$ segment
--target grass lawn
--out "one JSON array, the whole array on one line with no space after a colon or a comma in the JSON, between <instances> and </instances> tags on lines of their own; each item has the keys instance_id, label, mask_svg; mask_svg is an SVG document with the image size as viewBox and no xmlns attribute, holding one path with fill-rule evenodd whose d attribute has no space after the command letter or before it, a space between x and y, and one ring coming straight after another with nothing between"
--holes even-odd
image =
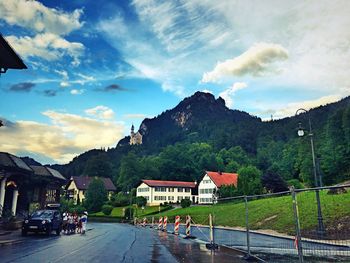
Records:
<instances>
[{"instance_id":1,"label":"grass lawn","mask_svg":"<svg viewBox=\"0 0 350 263\"><path fill-rule=\"evenodd\" d=\"M141 217L142 216L146 216L153 213L157 213L159 210L159 206L145 206L144 209L133 206L135 210L135 216ZM124 206L126 207L114 207L109 217L123 217L124 212L122 211L128 207L129 206ZM101 212L96 212L98 213L91 214L91 216L106 216ZM166 207L162 207L164 206L160 207L160 212L168 208Z\"/></svg>"},{"instance_id":2,"label":"grass lawn","mask_svg":"<svg viewBox=\"0 0 350 263\"><path fill-rule=\"evenodd\" d=\"M282 233L295 234L295 225L292 202L292 197L288 195L289 196L273 197L249 201L248 205L249 213L249 224L251 229L271 229ZM241 227L245 227L245 207L244 202L240 201L218 204L211 206L194 206L182 209L182 208L172 210L161 213L162 216L168 216L168 221L173 222L176 215L181 215L181 222L185 221L184 217L189 214L196 224L201 224L208 225L208 217L209 213L214 214L214 224L220 226ZM329 195L325 190L320 192L320 197L323 216L326 229L334 228L338 223L339 219L350 218L350 192L336 195ZM317 205L315 196L315 192L304 192L296 194L299 208L300 223L302 231L306 231L317 227Z\"/></svg>"}]
</instances>

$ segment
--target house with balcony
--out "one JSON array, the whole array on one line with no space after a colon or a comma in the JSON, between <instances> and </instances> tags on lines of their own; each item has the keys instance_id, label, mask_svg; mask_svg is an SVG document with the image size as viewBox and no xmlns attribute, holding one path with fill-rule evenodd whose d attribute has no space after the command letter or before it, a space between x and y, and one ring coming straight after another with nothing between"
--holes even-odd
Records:
<instances>
[{"instance_id":1,"label":"house with balcony","mask_svg":"<svg viewBox=\"0 0 350 263\"><path fill-rule=\"evenodd\" d=\"M198 198L199 204L212 204L213 202L213 196L220 187L224 185L233 185L237 188L238 178L238 174L234 173L228 173L218 172L206 171L206 173L203 178L200 182L198 188Z\"/></svg>"},{"instance_id":2,"label":"house with balcony","mask_svg":"<svg viewBox=\"0 0 350 263\"><path fill-rule=\"evenodd\" d=\"M143 180L137 188L136 197L140 196L145 197L147 201L147 205L151 206L155 206L166 203L179 203L183 199L190 199L194 203L198 203L197 182L174 181L154 180Z\"/></svg>"}]
</instances>

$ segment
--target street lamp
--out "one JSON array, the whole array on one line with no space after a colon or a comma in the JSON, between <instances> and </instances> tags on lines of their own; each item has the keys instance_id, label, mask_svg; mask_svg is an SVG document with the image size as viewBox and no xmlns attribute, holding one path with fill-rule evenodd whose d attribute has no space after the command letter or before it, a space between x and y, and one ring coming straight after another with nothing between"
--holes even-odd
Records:
<instances>
[{"instance_id":1,"label":"street lamp","mask_svg":"<svg viewBox=\"0 0 350 263\"><path fill-rule=\"evenodd\" d=\"M131 191L127 191L127 193L126 191L127 195L130 195L129 208L129 220L131 221L132 220L131 215L132 217L131 213L132 215L132 195Z\"/></svg>"},{"instance_id":2,"label":"street lamp","mask_svg":"<svg viewBox=\"0 0 350 263\"><path fill-rule=\"evenodd\" d=\"M314 146L314 141L313 139L314 135L312 131L312 128L310 115L308 111L302 108L301 108L297 110L295 115L298 115L299 112L304 112L307 114L309 125L309 130L308 135L310 138L312 157L313 165L314 183L315 187L320 187L319 182L321 182L320 178L317 174L316 162ZM320 237L324 236L325 232L323 221L321 206L319 193L319 189L316 189L315 193L316 193L317 208L318 216L318 227L317 231ZM298 131L298 136L302 138L305 134L304 130L300 122L299 124Z\"/></svg>"}]
</instances>

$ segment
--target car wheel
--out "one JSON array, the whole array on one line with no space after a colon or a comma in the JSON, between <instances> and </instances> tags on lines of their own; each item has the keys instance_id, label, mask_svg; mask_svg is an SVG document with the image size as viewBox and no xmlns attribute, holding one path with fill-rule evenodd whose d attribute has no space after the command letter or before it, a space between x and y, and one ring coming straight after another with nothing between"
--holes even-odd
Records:
<instances>
[{"instance_id":1,"label":"car wheel","mask_svg":"<svg viewBox=\"0 0 350 263\"><path fill-rule=\"evenodd\" d=\"M59 227L60 228L56 229L56 235L59 236L61 232L61 228Z\"/></svg>"},{"instance_id":2,"label":"car wheel","mask_svg":"<svg viewBox=\"0 0 350 263\"><path fill-rule=\"evenodd\" d=\"M23 229L22 228L22 233L21 231L22 236L27 236L27 231Z\"/></svg>"},{"instance_id":3,"label":"car wheel","mask_svg":"<svg viewBox=\"0 0 350 263\"><path fill-rule=\"evenodd\" d=\"M48 228L46 230L46 235L49 236L50 236L50 235L52 231L51 227L49 225Z\"/></svg>"}]
</instances>

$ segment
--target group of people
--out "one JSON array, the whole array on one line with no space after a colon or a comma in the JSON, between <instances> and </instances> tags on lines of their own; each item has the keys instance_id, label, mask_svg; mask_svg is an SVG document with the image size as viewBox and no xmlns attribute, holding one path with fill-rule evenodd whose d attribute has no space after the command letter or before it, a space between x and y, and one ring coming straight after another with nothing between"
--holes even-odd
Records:
<instances>
[{"instance_id":1,"label":"group of people","mask_svg":"<svg viewBox=\"0 0 350 263\"><path fill-rule=\"evenodd\" d=\"M71 213L65 212L67 213L63 213L63 220L62 229L65 235L66 234L74 234L76 233L85 234L86 230L87 218L88 213L87 212L83 212L81 216L76 213Z\"/></svg>"}]
</instances>

